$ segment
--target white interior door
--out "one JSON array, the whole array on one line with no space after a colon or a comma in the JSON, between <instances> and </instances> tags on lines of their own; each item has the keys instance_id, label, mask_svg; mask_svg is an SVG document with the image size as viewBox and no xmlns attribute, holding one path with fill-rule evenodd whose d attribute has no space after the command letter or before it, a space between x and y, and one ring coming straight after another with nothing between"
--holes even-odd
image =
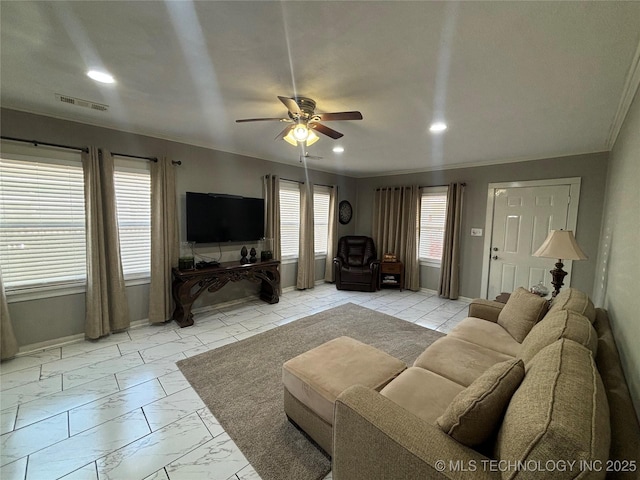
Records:
<instances>
[{"instance_id":1,"label":"white interior door","mask_svg":"<svg viewBox=\"0 0 640 480\"><path fill-rule=\"evenodd\" d=\"M555 263L552 259L533 257L532 255L541 245L551 230L567 229L571 185L560 185L505 188L496 188L493 209L493 228L491 234L488 289L486 298L493 299L502 292L513 292L519 285L527 289L541 281L552 291L550 271ZM570 273L571 264L568 260L565 270ZM570 277L566 277L565 284L569 285Z\"/></svg>"}]
</instances>

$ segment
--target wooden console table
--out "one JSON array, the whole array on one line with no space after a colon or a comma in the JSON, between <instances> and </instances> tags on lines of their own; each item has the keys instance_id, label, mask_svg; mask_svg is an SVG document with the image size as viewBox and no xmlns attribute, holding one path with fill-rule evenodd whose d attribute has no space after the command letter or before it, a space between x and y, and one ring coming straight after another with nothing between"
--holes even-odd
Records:
<instances>
[{"instance_id":1,"label":"wooden console table","mask_svg":"<svg viewBox=\"0 0 640 480\"><path fill-rule=\"evenodd\" d=\"M222 263L218 266L199 269L181 270L177 268L172 269L173 276L172 293L176 306L172 318L182 327L192 326L194 322L191 308L196 299L206 290L210 292L216 292L229 282L235 282L243 280L248 280L254 282L261 282L260 298L266 302L272 304L279 302L280 275L278 268L280 262L276 260L244 264L237 262L230 262Z\"/></svg>"}]
</instances>

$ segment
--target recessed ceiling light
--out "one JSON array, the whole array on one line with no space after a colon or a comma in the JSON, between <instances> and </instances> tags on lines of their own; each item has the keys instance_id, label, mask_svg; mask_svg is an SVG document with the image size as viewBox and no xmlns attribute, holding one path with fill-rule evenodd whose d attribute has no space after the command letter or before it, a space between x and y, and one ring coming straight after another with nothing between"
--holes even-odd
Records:
<instances>
[{"instance_id":1,"label":"recessed ceiling light","mask_svg":"<svg viewBox=\"0 0 640 480\"><path fill-rule=\"evenodd\" d=\"M336 153L343 153L344 151L344 147L340 146L337 146L333 148L333 152Z\"/></svg>"},{"instance_id":2,"label":"recessed ceiling light","mask_svg":"<svg viewBox=\"0 0 640 480\"><path fill-rule=\"evenodd\" d=\"M87 76L96 81L101 83L105 83L110 84L115 82L114 77L107 73L95 70L91 70L87 72Z\"/></svg>"},{"instance_id":3,"label":"recessed ceiling light","mask_svg":"<svg viewBox=\"0 0 640 480\"><path fill-rule=\"evenodd\" d=\"M445 122L436 122L432 124L431 125L429 129L432 133L439 133L444 131L448 128Z\"/></svg>"}]
</instances>

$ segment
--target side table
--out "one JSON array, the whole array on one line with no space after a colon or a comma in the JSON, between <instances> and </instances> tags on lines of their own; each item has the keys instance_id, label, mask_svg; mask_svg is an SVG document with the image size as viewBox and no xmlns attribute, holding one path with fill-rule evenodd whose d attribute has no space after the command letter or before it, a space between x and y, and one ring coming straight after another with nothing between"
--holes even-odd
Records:
<instances>
[{"instance_id":1,"label":"side table","mask_svg":"<svg viewBox=\"0 0 640 480\"><path fill-rule=\"evenodd\" d=\"M380 288L399 288L401 292L404 288L404 266L402 262L397 261L395 262L380 262Z\"/></svg>"}]
</instances>

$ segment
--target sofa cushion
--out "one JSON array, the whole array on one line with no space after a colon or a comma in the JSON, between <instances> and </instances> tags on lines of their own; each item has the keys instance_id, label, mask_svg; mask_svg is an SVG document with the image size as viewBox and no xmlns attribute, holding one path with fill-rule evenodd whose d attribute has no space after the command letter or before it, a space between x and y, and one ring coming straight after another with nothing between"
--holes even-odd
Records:
<instances>
[{"instance_id":1,"label":"sofa cushion","mask_svg":"<svg viewBox=\"0 0 640 480\"><path fill-rule=\"evenodd\" d=\"M521 359L513 359L492 366L479 377L468 387L457 395L443 414L436 421L439 427L457 441L471 447L479 445L488 440L497 429L507 406L513 394L520 384L524 376L524 365Z\"/></svg>"},{"instance_id":2,"label":"sofa cushion","mask_svg":"<svg viewBox=\"0 0 640 480\"><path fill-rule=\"evenodd\" d=\"M515 356L519 353L521 346L504 328L496 323L479 318L468 317L455 326L448 335L454 337L509 355Z\"/></svg>"},{"instance_id":3,"label":"sofa cushion","mask_svg":"<svg viewBox=\"0 0 640 480\"><path fill-rule=\"evenodd\" d=\"M507 330L515 340L521 343L529 332L538 321L542 319L547 312L548 304L545 299L529 292L525 289L519 286L510 296L505 306L500 313L498 317L498 324Z\"/></svg>"},{"instance_id":4,"label":"sofa cushion","mask_svg":"<svg viewBox=\"0 0 640 480\"><path fill-rule=\"evenodd\" d=\"M581 291L574 288L568 288L561 291L553 301L551 305L550 312L554 312L560 310L570 310L583 315L589 319L592 324L595 321L596 315L595 309L593 304L587 295Z\"/></svg>"},{"instance_id":5,"label":"sofa cushion","mask_svg":"<svg viewBox=\"0 0 640 480\"><path fill-rule=\"evenodd\" d=\"M430 371L416 367L410 367L382 389L381 394L412 413L430 423L434 423L436 419L445 411L455 397L464 390L462 386Z\"/></svg>"},{"instance_id":6,"label":"sofa cushion","mask_svg":"<svg viewBox=\"0 0 640 480\"><path fill-rule=\"evenodd\" d=\"M414 362L414 366L429 370L457 383L465 387L469 385L490 367L497 363L512 359L514 357L451 336L447 336L437 340L426 349Z\"/></svg>"},{"instance_id":7,"label":"sofa cushion","mask_svg":"<svg viewBox=\"0 0 640 480\"><path fill-rule=\"evenodd\" d=\"M575 312L567 310L556 310L547 314L542 321L535 325L531 331L524 340L518 356L528 365L534 356L545 347L562 338L570 339L588 348L596 356L598 340L597 335L590 321L584 316Z\"/></svg>"},{"instance_id":8,"label":"sofa cushion","mask_svg":"<svg viewBox=\"0 0 640 480\"><path fill-rule=\"evenodd\" d=\"M540 463L564 461L572 461L605 465L608 457L610 442L609 409L604 387L590 350L569 339L562 339L546 347L533 358L520 386L511 399L498 434L494 452L495 458L509 464ZM553 471L552 479L577 478L575 468L565 471ZM514 469L504 474L502 479L525 478L527 472L519 472ZM605 472L596 472L595 476L588 478L604 478Z\"/></svg>"}]
</instances>

